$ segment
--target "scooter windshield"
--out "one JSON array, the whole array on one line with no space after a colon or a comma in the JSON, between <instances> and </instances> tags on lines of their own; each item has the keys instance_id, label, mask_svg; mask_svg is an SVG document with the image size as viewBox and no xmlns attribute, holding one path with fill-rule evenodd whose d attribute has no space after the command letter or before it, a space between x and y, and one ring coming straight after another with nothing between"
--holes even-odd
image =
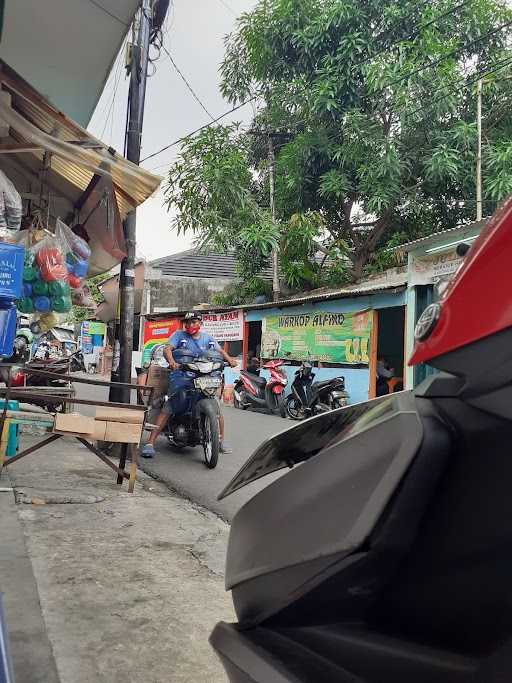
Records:
<instances>
[{"instance_id":1,"label":"scooter windshield","mask_svg":"<svg viewBox=\"0 0 512 683\"><path fill-rule=\"evenodd\" d=\"M392 413L400 411L399 401L405 394L394 394L359 404L346 407L313 417L263 442L219 495L219 501L254 481L286 467L290 468L315 456L326 448L366 429L377 421L389 417Z\"/></svg>"}]
</instances>

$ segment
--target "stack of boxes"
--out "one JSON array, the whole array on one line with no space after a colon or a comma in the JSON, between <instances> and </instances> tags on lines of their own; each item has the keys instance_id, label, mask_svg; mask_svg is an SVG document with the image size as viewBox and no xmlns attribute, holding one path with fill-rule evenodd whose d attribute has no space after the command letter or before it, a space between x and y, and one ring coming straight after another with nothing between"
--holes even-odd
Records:
<instances>
[{"instance_id":1,"label":"stack of boxes","mask_svg":"<svg viewBox=\"0 0 512 683\"><path fill-rule=\"evenodd\" d=\"M54 432L86 438L93 440L111 442L140 444L144 419L144 410L138 410L104 407L96 407L96 417L88 417L74 413L56 415Z\"/></svg>"}]
</instances>

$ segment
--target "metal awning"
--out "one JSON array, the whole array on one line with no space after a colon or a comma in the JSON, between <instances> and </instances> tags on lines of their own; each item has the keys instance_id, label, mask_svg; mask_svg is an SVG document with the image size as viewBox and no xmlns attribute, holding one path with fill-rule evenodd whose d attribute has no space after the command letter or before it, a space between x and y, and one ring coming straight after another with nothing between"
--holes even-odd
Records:
<instances>
[{"instance_id":1,"label":"metal awning","mask_svg":"<svg viewBox=\"0 0 512 683\"><path fill-rule=\"evenodd\" d=\"M140 4L140 0L5 0L5 17L0 49L0 58L10 64L24 79L30 83L59 109L83 126L87 126L121 47Z\"/></svg>"},{"instance_id":2,"label":"metal awning","mask_svg":"<svg viewBox=\"0 0 512 683\"><path fill-rule=\"evenodd\" d=\"M35 183L39 182L45 151L51 155L50 167L46 174L45 181L51 193L75 209L94 177L111 177L120 212L122 217L142 203L158 188L161 178L128 161L86 131L55 108L6 64L0 60L0 81L3 91L8 92L7 100L0 100L0 122L9 125L9 137L0 138L0 167L16 182L12 175L25 175Z\"/></svg>"}]
</instances>

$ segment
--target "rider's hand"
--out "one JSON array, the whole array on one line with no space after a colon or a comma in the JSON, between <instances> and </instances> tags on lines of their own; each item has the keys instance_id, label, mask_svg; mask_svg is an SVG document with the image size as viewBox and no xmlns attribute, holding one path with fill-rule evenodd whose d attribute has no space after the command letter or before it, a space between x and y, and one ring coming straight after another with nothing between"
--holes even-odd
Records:
<instances>
[{"instance_id":1,"label":"rider's hand","mask_svg":"<svg viewBox=\"0 0 512 683\"><path fill-rule=\"evenodd\" d=\"M232 358L230 358L228 362L229 362L230 367L233 368L237 367L238 364L236 360Z\"/></svg>"}]
</instances>

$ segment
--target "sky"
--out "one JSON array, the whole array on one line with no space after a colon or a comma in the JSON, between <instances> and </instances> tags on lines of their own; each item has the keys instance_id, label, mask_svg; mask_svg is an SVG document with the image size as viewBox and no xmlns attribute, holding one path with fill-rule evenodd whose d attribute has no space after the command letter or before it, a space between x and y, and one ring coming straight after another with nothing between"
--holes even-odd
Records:
<instances>
[{"instance_id":1,"label":"sky","mask_svg":"<svg viewBox=\"0 0 512 683\"><path fill-rule=\"evenodd\" d=\"M171 0L164 43L177 65L209 112L216 118L232 107L223 99L219 89L220 80L219 68L224 52L224 36L233 30L237 16L253 7L257 0ZM148 80L147 87L141 159L210 121L209 117L192 95L172 65L167 55L163 52L154 67L150 65L149 74L155 72ZM137 256L150 260L191 248L193 237L189 235L179 236L171 228L172 218L163 203L163 193L161 189L137 210ZM122 49L116 61L88 128L96 136L122 153L123 149L128 83L122 65L125 53ZM179 152L179 145L174 147L142 164L145 168L163 176ZM249 122L252 116L252 106L248 104L234 114L223 119L223 123L234 121ZM151 56L156 56L156 52L152 47Z\"/></svg>"}]
</instances>

